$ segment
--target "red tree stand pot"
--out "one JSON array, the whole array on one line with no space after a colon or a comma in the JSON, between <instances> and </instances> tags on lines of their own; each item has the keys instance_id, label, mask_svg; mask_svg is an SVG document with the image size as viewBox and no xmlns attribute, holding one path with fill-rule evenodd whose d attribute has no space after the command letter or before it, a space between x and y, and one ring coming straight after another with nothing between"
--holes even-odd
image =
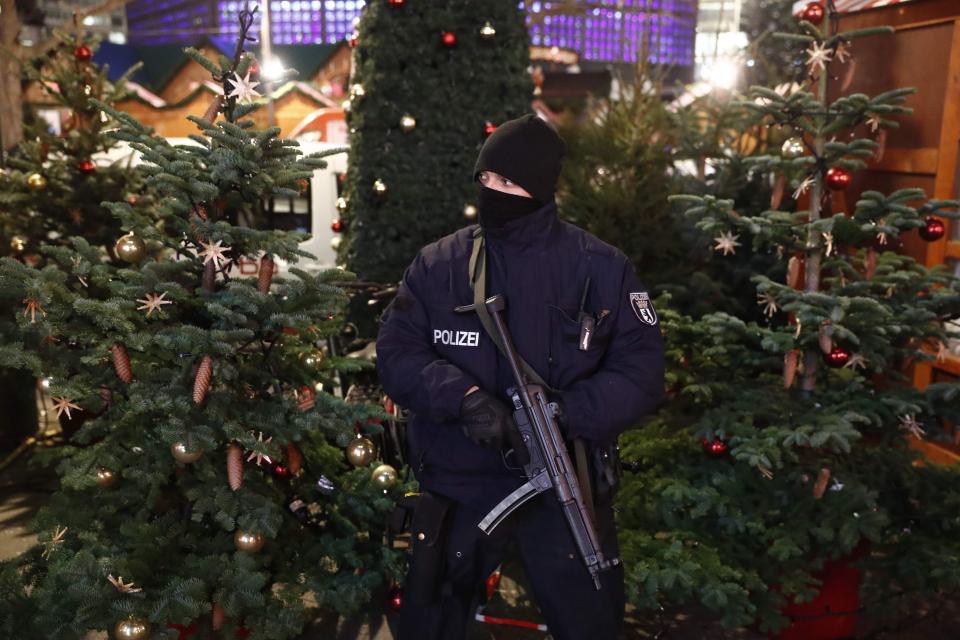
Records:
<instances>
[{"instance_id":1,"label":"red tree stand pot","mask_svg":"<svg viewBox=\"0 0 960 640\"><path fill-rule=\"evenodd\" d=\"M811 601L803 603L791 603L785 607L784 614L793 620L792 624L778 635L770 636L779 640L836 640L852 637L856 627L860 605L859 592L862 580L861 571L853 566L853 562L860 558L866 550L858 549L848 556L826 563L823 569L814 575L823 583L819 595Z\"/></svg>"}]
</instances>

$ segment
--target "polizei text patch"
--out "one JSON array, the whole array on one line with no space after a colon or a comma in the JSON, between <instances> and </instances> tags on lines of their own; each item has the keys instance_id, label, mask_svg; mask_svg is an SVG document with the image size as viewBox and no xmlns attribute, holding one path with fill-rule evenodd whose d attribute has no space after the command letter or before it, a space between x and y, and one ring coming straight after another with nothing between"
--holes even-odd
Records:
<instances>
[{"instance_id":1,"label":"polizei text patch","mask_svg":"<svg viewBox=\"0 0 960 640\"><path fill-rule=\"evenodd\" d=\"M458 331L434 329L434 344L441 344L455 346L477 347L479 344L479 332L475 331Z\"/></svg>"}]
</instances>

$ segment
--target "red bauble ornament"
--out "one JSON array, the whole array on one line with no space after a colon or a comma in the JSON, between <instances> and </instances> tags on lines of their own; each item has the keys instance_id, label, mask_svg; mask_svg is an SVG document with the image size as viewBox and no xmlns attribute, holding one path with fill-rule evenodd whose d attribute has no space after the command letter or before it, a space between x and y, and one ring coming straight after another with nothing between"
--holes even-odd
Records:
<instances>
[{"instance_id":1,"label":"red bauble ornament","mask_svg":"<svg viewBox=\"0 0 960 640\"><path fill-rule=\"evenodd\" d=\"M826 173L826 183L829 188L833 190L841 190L846 188L851 183L852 175L848 170L835 166L829 168Z\"/></svg>"},{"instance_id":2,"label":"red bauble ornament","mask_svg":"<svg viewBox=\"0 0 960 640\"><path fill-rule=\"evenodd\" d=\"M829 353L824 356L828 365L834 368L841 368L850 360L850 353L842 347L834 346Z\"/></svg>"},{"instance_id":3,"label":"red bauble ornament","mask_svg":"<svg viewBox=\"0 0 960 640\"><path fill-rule=\"evenodd\" d=\"M389 6L397 8L402 7L405 5L405 0L388 0L388 4Z\"/></svg>"},{"instance_id":4,"label":"red bauble ornament","mask_svg":"<svg viewBox=\"0 0 960 640\"><path fill-rule=\"evenodd\" d=\"M273 467L272 471L274 476L280 478L288 478L291 474L289 468L280 463L276 463Z\"/></svg>"},{"instance_id":5,"label":"red bauble ornament","mask_svg":"<svg viewBox=\"0 0 960 640\"><path fill-rule=\"evenodd\" d=\"M402 606L403 594L402 588L398 586L393 586L389 592L389 598L388 605L391 610L395 612L399 612Z\"/></svg>"},{"instance_id":6,"label":"red bauble ornament","mask_svg":"<svg viewBox=\"0 0 960 640\"><path fill-rule=\"evenodd\" d=\"M713 457L719 457L725 455L729 449L729 445L718 437L716 437L711 441L705 438L702 443L703 449L705 453Z\"/></svg>"},{"instance_id":7,"label":"red bauble ornament","mask_svg":"<svg viewBox=\"0 0 960 640\"><path fill-rule=\"evenodd\" d=\"M492 598L499 585L501 577L501 573L499 569L491 573L485 581L485 587L486 597L488 601Z\"/></svg>"},{"instance_id":8,"label":"red bauble ornament","mask_svg":"<svg viewBox=\"0 0 960 640\"><path fill-rule=\"evenodd\" d=\"M331 231L338 233L342 232L343 228L343 222L341 218L337 218L332 221L331 226Z\"/></svg>"},{"instance_id":9,"label":"red bauble ornament","mask_svg":"<svg viewBox=\"0 0 960 640\"><path fill-rule=\"evenodd\" d=\"M455 46L457 42L457 37L453 32L447 31L442 32L442 42L445 47L451 48Z\"/></svg>"},{"instance_id":10,"label":"red bauble ornament","mask_svg":"<svg viewBox=\"0 0 960 640\"><path fill-rule=\"evenodd\" d=\"M260 72L260 67L258 62L253 61L248 68L248 72L250 73L251 77L259 76Z\"/></svg>"},{"instance_id":11,"label":"red bauble ornament","mask_svg":"<svg viewBox=\"0 0 960 640\"><path fill-rule=\"evenodd\" d=\"M357 33L353 33L348 40L348 45L350 48L354 48L357 46L358 42L358 35Z\"/></svg>"},{"instance_id":12,"label":"red bauble ornament","mask_svg":"<svg viewBox=\"0 0 960 640\"><path fill-rule=\"evenodd\" d=\"M805 20L815 25L819 25L822 23L825 13L824 6L819 2L810 2L802 9L799 15L800 19Z\"/></svg>"},{"instance_id":13,"label":"red bauble ornament","mask_svg":"<svg viewBox=\"0 0 960 640\"><path fill-rule=\"evenodd\" d=\"M82 62L86 62L92 60L92 50L88 47L84 45L76 47L74 53L75 59Z\"/></svg>"},{"instance_id":14,"label":"red bauble ornament","mask_svg":"<svg viewBox=\"0 0 960 640\"><path fill-rule=\"evenodd\" d=\"M490 135L496 130L497 126L493 123L489 121L485 121L484 126L484 132L486 136Z\"/></svg>"},{"instance_id":15,"label":"red bauble ornament","mask_svg":"<svg viewBox=\"0 0 960 640\"><path fill-rule=\"evenodd\" d=\"M82 173L88 175L94 173L96 170L96 165L93 161L89 159L81 160L77 165L78 170Z\"/></svg>"},{"instance_id":16,"label":"red bauble ornament","mask_svg":"<svg viewBox=\"0 0 960 640\"><path fill-rule=\"evenodd\" d=\"M945 226L943 221L933 216L927 216L925 219L925 225L918 229L921 238L929 242L938 240L944 236L945 232Z\"/></svg>"}]
</instances>

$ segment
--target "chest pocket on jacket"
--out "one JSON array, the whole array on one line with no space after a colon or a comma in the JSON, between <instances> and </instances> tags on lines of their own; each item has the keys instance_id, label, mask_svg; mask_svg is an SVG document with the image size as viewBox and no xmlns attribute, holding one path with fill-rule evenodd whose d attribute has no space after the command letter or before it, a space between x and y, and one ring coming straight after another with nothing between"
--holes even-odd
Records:
<instances>
[{"instance_id":1,"label":"chest pocket on jacket","mask_svg":"<svg viewBox=\"0 0 960 640\"><path fill-rule=\"evenodd\" d=\"M554 385L562 388L577 380L587 377L597 370L610 342L612 322L608 314L598 313L592 314L596 320L593 332L585 349L581 349L581 326L578 320L579 310L576 305L555 305L551 304L547 306L550 325L550 376Z\"/></svg>"},{"instance_id":2,"label":"chest pocket on jacket","mask_svg":"<svg viewBox=\"0 0 960 640\"><path fill-rule=\"evenodd\" d=\"M455 364L461 365L475 362L484 343L488 339L478 318L474 312L457 313L453 309L460 304L452 295L428 303L429 321L428 340L432 347L446 359Z\"/></svg>"}]
</instances>

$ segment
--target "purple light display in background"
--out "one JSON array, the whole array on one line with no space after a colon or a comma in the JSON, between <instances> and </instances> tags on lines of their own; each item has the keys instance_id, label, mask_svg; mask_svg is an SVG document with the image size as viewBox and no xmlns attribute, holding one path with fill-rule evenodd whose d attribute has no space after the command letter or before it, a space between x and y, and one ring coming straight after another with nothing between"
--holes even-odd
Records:
<instances>
[{"instance_id":1,"label":"purple light display in background","mask_svg":"<svg viewBox=\"0 0 960 640\"><path fill-rule=\"evenodd\" d=\"M693 64L696 11L695 0L607 0L597 3L605 6L595 7L579 15L551 15L552 8L563 6L558 2L529 2L528 11L531 16L546 14L531 22L530 32L532 44L574 49L586 60L634 63L644 49L650 63L688 66Z\"/></svg>"},{"instance_id":2,"label":"purple light display in background","mask_svg":"<svg viewBox=\"0 0 960 640\"><path fill-rule=\"evenodd\" d=\"M577 15L553 14L552 10L562 7L562 3L534 1L526 2L532 44L576 50L584 60L607 62L635 62L639 54L645 50L650 63L688 66L693 64L696 11L696 0L595 0L593 9ZM152 0L130 2L127 7L130 43L137 44L187 43L203 37L237 36L237 17L244 5L243 0ZM353 22L366 4L363 0L270 0L274 44L315 44L340 42L353 32Z\"/></svg>"},{"instance_id":3,"label":"purple light display in background","mask_svg":"<svg viewBox=\"0 0 960 640\"><path fill-rule=\"evenodd\" d=\"M311 44L334 43L346 39L353 30L352 20L359 15L365 3L363 0L271 0L272 35L274 44ZM223 26L221 33L225 35L237 35L237 17L243 6L242 0L222 0L217 3L219 23ZM259 28L259 17L255 22L255 30Z\"/></svg>"}]
</instances>

